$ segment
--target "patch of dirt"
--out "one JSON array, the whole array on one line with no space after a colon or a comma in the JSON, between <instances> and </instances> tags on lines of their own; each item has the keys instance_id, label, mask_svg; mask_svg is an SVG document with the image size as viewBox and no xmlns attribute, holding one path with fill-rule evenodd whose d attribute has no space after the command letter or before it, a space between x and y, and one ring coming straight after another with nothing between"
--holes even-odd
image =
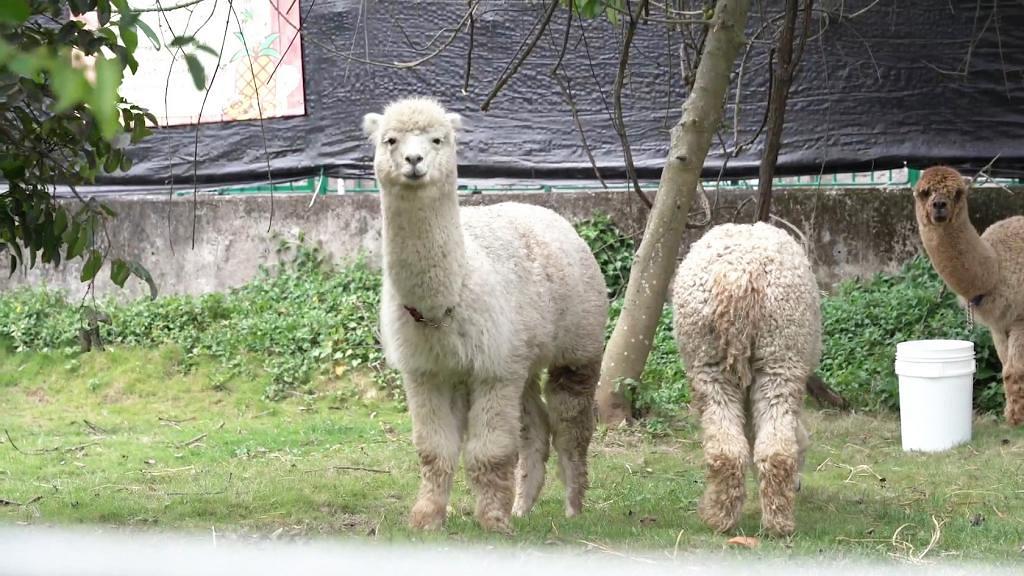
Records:
<instances>
[{"instance_id":1,"label":"patch of dirt","mask_svg":"<svg viewBox=\"0 0 1024 576\"><path fill-rule=\"evenodd\" d=\"M45 391L41 388L36 388L25 392L25 396L37 404L41 404L42 405L51 403L49 397Z\"/></svg>"}]
</instances>

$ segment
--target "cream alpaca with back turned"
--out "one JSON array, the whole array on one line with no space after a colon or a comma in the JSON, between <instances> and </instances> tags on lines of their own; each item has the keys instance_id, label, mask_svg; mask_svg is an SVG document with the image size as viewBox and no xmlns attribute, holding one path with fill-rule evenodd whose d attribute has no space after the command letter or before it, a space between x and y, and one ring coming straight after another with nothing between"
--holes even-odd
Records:
<instances>
[{"instance_id":1,"label":"cream alpaca with back turned","mask_svg":"<svg viewBox=\"0 0 1024 576\"><path fill-rule=\"evenodd\" d=\"M821 355L821 330L818 286L803 248L785 232L764 223L749 225L724 224L713 228L694 244L677 270L673 295L675 337L690 380L694 404L700 414L707 486L697 509L702 520L715 531L724 532L733 529L739 521L746 492L744 476L752 460L760 480L762 524L770 534L787 535L795 530L794 503L807 437L800 420L806 380L816 369Z\"/></svg>"},{"instance_id":2,"label":"cream alpaca with back turned","mask_svg":"<svg viewBox=\"0 0 1024 576\"><path fill-rule=\"evenodd\" d=\"M587 481L587 450L594 430L593 401L601 358L607 307L605 283L592 252L567 221L548 209L513 203L460 209L457 199L455 137L461 120L432 100L416 98L393 102L380 114L366 114L363 128L376 147L374 166L381 189L384 277L381 304L381 333L387 359L401 372L413 421L413 438L421 463L421 487L409 519L413 528L436 529L443 524L455 469L462 453L470 483L477 497L476 517L485 529L507 530L510 513L526 514L542 489L550 442L559 455L559 471L566 486L566 514L579 514ZM548 406L541 399L540 378L546 368L549 374L544 393Z\"/></svg>"},{"instance_id":3,"label":"cream alpaca with back turned","mask_svg":"<svg viewBox=\"0 0 1024 576\"><path fill-rule=\"evenodd\" d=\"M963 305L970 306L976 318L989 328L1001 363L1006 401L1005 418L1013 426L1024 424L1024 287L1024 217L1016 216L996 222L979 235L971 222L968 207L969 186L966 180L952 168L940 166L925 170L915 187L915 214L923 245L933 266L946 283L958 296Z\"/></svg>"}]
</instances>

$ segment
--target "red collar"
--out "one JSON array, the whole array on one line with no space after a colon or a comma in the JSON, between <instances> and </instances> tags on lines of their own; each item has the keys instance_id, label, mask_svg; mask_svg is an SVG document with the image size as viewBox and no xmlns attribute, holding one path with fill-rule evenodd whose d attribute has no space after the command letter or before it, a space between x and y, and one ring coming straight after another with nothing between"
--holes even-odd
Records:
<instances>
[{"instance_id":1,"label":"red collar","mask_svg":"<svg viewBox=\"0 0 1024 576\"><path fill-rule=\"evenodd\" d=\"M410 315L416 323L422 323L432 327L438 328L445 327L450 324L451 317L454 311L454 307L448 307L445 311L441 320L433 321L426 318L419 310L414 307L406 305L402 306Z\"/></svg>"}]
</instances>

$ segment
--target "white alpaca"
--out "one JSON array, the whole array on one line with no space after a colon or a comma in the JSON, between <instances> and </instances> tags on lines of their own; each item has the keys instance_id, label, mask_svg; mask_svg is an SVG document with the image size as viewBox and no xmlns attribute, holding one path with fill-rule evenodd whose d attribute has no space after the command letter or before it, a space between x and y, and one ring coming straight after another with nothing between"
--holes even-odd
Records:
<instances>
[{"instance_id":1,"label":"white alpaca","mask_svg":"<svg viewBox=\"0 0 1024 576\"><path fill-rule=\"evenodd\" d=\"M459 210L457 197L455 129L461 125L459 115L448 113L434 100L414 98L393 102L382 113L365 115L364 130L376 147L374 167L381 189L384 279L381 306L381 331L386 357L402 374L413 421L413 438L421 463L421 487L409 520L414 528L435 529L443 525L455 468L462 451L469 479L477 498L476 518L487 529L506 530L513 507L517 516L530 511L542 487L549 444L553 440L566 490L566 514L579 514L587 481L587 451L594 429L592 404L600 366L607 309L605 283L592 252L567 221L548 209L513 203ZM550 422L539 392L543 370L549 370L545 393Z\"/></svg>"},{"instance_id":2,"label":"white alpaca","mask_svg":"<svg viewBox=\"0 0 1024 576\"><path fill-rule=\"evenodd\" d=\"M712 529L723 532L734 528L739 519L745 494L744 474L751 461L751 451L760 480L762 524L769 533L786 536L794 531L794 500L807 437L800 421L806 379L815 371L821 355L821 329L818 288L805 252L788 233L760 222L753 225L726 224L713 228L692 246L677 272L673 293L675 336L691 382L694 404L701 415L703 443L707 473L705 492L699 506L699 515Z\"/></svg>"}]
</instances>

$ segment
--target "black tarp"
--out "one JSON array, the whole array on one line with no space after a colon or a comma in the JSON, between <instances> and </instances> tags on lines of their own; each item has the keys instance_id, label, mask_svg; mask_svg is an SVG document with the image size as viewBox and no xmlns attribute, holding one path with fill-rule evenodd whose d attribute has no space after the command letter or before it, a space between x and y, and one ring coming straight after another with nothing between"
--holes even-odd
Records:
<instances>
[{"instance_id":1,"label":"black tarp","mask_svg":"<svg viewBox=\"0 0 1024 576\"><path fill-rule=\"evenodd\" d=\"M560 53L568 12L560 7L535 51L484 114L479 106L529 35L548 3L484 0L476 11L469 89L463 92L471 37L464 31L438 56L415 68L397 69L356 62L351 58L387 62L414 60L433 50L466 15L466 1L354 0L301 0L306 116L256 121L202 125L196 169L200 183L266 179L268 156L274 179L318 174L322 167L338 177L368 176L373 151L360 132L361 116L402 95L433 95L466 118L467 129L460 141L460 176L478 178L593 178L593 173L566 100L550 72ZM964 0L820 0L798 80L791 95L778 173L803 174L951 163L965 169L977 169L999 156L996 166L1003 175L1024 175L1024 2ZM639 25L623 94L625 122L641 177L657 177L667 151L669 126L677 119L685 94L680 75L680 35L657 22ZM603 19L572 23L563 63L590 149L605 177L623 176L623 150L610 118L611 89L618 67L621 27ZM705 176L718 175L728 145L749 139L762 123L769 77L767 62L770 36L760 35L743 65L739 117L734 127L735 84L727 103L727 121L705 164ZM130 172L106 178L104 182L140 185L192 182L194 127L162 128L130 151L136 163ZM763 143L759 140L727 163L726 176L754 176ZM749 36L778 16L782 1L753 2Z\"/></svg>"}]
</instances>

